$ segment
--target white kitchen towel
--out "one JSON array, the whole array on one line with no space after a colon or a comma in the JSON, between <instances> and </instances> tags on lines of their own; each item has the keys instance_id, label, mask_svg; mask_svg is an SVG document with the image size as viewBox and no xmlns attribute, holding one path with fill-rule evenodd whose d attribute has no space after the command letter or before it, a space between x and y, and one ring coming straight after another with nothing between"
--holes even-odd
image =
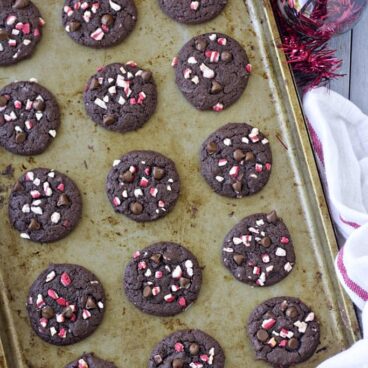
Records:
<instances>
[{"instance_id":1,"label":"white kitchen towel","mask_svg":"<svg viewBox=\"0 0 368 368\"><path fill-rule=\"evenodd\" d=\"M353 301L363 312L364 339L358 342L354 346L321 364L318 368L368 368L368 231L368 117L361 112L354 104L338 94L322 87L310 91L304 96L303 103L313 145L332 216L336 227L347 240L344 246L339 253L335 264L338 278Z\"/></svg>"}]
</instances>

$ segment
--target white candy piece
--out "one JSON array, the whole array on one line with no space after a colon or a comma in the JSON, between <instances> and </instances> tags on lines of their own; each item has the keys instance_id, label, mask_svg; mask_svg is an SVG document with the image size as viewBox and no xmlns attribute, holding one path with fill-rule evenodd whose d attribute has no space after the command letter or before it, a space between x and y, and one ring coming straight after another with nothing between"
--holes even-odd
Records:
<instances>
[{"instance_id":1,"label":"white candy piece","mask_svg":"<svg viewBox=\"0 0 368 368\"><path fill-rule=\"evenodd\" d=\"M295 326L297 327L299 332L301 333L305 333L306 330L308 325L307 324L307 323L300 321L298 321L294 323L294 327Z\"/></svg>"},{"instance_id":2,"label":"white candy piece","mask_svg":"<svg viewBox=\"0 0 368 368\"><path fill-rule=\"evenodd\" d=\"M231 146L232 142L231 139L227 138L226 137L223 141L223 143L227 146Z\"/></svg>"},{"instance_id":3,"label":"white candy piece","mask_svg":"<svg viewBox=\"0 0 368 368\"><path fill-rule=\"evenodd\" d=\"M22 208L22 212L25 213L30 213L30 208L29 204L24 204Z\"/></svg>"},{"instance_id":4,"label":"white candy piece","mask_svg":"<svg viewBox=\"0 0 368 368\"><path fill-rule=\"evenodd\" d=\"M197 64L197 62L196 58L192 56L193 57L189 57L188 59L188 63L191 64Z\"/></svg>"},{"instance_id":5,"label":"white candy piece","mask_svg":"<svg viewBox=\"0 0 368 368\"><path fill-rule=\"evenodd\" d=\"M286 252L285 249L279 247L278 249L277 247L275 254L277 255L275 256L284 257L286 256Z\"/></svg>"},{"instance_id":6,"label":"white candy piece","mask_svg":"<svg viewBox=\"0 0 368 368\"><path fill-rule=\"evenodd\" d=\"M61 217L60 213L56 212L54 212L51 216L51 222L55 224L57 224L60 220Z\"/></svg>"},{"instance_id":7,"label":"white candy piece","mask_svg":"<svg viewBox=\"0 0 368 368\"><path fill-rule=\"evenodd\" d=\"M50 282L51 281L55 278L56 274L55 271L51 271L46 277L46 283Z\"/></svg>"},{"instance_id":8,"label":"white candy piece","mask_svg":"<svg viewBox=\"0 0 368 368\"><path fill-rule=\"evenodd\" d=\"M305 319L305 322L309 322L314 321L315 317L315 314L312 312L310 312Z\"/></svg>"},{"instance_id":9,"label":"white candy piece","mask_svg":"<svg viewBox=\"0 0 368 368\"><path fill-rule=\"evenodd\" d=\"M107 109L107 106L105 102L99 98L95 98L97 99L94 102L95 104L101 108L106 109Z\"/></svg>"},{"instance_id":10,"label":"white candy piece","mask_svg":"<svg viewBox=\"0 0 368 368\"><path fill-rule=\"evenodd\" d=\"M204 64L203 62L200 66L200 70L202 71L204 78L210 79L214 78L215 74L215 72Z\"/></svg>"}]
</instances>

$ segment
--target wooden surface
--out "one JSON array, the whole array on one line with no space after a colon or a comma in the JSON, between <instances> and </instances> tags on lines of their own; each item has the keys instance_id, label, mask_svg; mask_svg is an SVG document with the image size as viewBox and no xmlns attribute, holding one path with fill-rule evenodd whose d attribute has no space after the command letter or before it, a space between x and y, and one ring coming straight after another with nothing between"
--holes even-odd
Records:
<instances>
[{"instance_id":1,"label":"wooden surface","mask_svg":"<svg viewBox=\"0 0 368 368\"><path fill-rule=\"evenodd\" d=\"M331 82L331 89L340 93L351 100L368 115L368 27L368 9L366 9L360 21L353 30L337 37L336 37L330 41L331 47L338 50L337 55L339 58L343 59L344 63L341 72L347 75L337 80Z\"/></svg>"}]
</instances>

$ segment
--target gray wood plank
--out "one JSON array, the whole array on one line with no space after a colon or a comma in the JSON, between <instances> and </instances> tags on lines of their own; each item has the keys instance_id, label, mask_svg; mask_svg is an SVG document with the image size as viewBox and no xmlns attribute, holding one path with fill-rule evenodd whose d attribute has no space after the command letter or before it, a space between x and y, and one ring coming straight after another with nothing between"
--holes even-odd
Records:
<instances>
[{"instance_id":1,"label":"gray wood plank","mask_svg":"<svg viewBox=\"0 0 368 368\"><path fill-rule=\"evenodd\" d=\"M350 78L351 56L351 42L352 32L348 32L333 38L329 43L329 47L337 50L336 57L343 60L343 64L339 72L346 75L342 77L331 81L330 85L331 89L341 94L347 98L349 98L350 92Z\"/></svg>"},{"instance_id":2,"label":"gray wood plank","mask_svg":"<svg viewBox=\"0 0 368 368\"><path fill-rule=\"evenodd\" d=\"M351 70L350 95L350 99L367 114L368 112L368 41L367 37L368 31L368 11L366 10L357 26L353 29L352 46Z\"/></svg>"}]
</instances>

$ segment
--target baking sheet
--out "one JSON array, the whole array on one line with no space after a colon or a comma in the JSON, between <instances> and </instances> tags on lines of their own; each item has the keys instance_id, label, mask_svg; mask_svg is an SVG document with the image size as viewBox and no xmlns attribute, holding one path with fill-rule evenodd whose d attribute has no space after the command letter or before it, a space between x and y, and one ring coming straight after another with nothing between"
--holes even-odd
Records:
<instances>
[{"instance_id":1,"label":"baking sheet","mask_svg":"<svg viewBox=\"0 0 368 368\"><path fill-rule=\"evenodd\" d=\"M166 335L180 328L200 328L219 340L226 353L226 367L267 367L264 362L256 362L245 332L245 325L252 308L267 298L283 295L300 297L316 311L322 327L322 338L318 353L299 367L312 367L348 346L360 334L351 308L334 278L332 262L336 247L305 128L288 70L273 43L275 28L268 1L247 0L246 5L241 0L231 0L221 16L204 25L186 26L173 22L161 12L156 0L136 0L140 18L135 30L123 44L108 50L92 50L79 46L71 41L60 25L61 0L35 1L47 23L42 41L32 58L15 66L0 69L0 87L14 80L35 78L55 94L62 109L62 125L56 140L43 155L28 158L15 156L0 148L0 171L11 163L15 170L13 177L1 176L1 185L7 187L0 194L4 201L0 205L0 288L2 295L0 310L0 334L9 368L32 368L61 367L86 351L92 351L104 358L113 360L118 367L145 367L153 347ZM34 335L28 323L25 307L26 296L30 284L50 262L75 262L87 267L101 279L107 294L106 312L103 323L91 337L76 345L60 348L47 344ZM253 65L253 71L246 91L235 105L219 114L197 111L188 104L175 85L171 60L186 41L196 34L217 31L236 38L245 48ZM143 314L130 304L123 293L121 285L123 269L135 250L161 240L169 240L183 244L195 254L204 269L203 287L198 300L188 311L172 318L158 318ZM7 216L7 197L11 186L24 170L36 167L50 167L65 173L75 180L83 195L83 218L73 233L62 241L49 245L41 245L20 239L19 233L11 228ZM198 151L203 140L214 130L228 122L245 122L260 128L269 138L273 152L274 164L270 181L263 191L252 197L239 200L226 199L213 193L200 176ZM104 191L105 178L114 160L132 149L154 149L175 160L182 182L182 194L173 212L160 221L144 224L135 223L113 211ZM277 285L267 288L252 288L236 281L220 262L222 239L231 228L246 215L276 209L289 228L295 247L297 263L291 275ZM134 60L143 67L152 69L158 87L159 101L157 112L142 130L122 135L97 127L88 119L84 110L82 95L86 81L101 64ZM0 352L0 368L6 365Z\"/></svg>"}]
</instances>

